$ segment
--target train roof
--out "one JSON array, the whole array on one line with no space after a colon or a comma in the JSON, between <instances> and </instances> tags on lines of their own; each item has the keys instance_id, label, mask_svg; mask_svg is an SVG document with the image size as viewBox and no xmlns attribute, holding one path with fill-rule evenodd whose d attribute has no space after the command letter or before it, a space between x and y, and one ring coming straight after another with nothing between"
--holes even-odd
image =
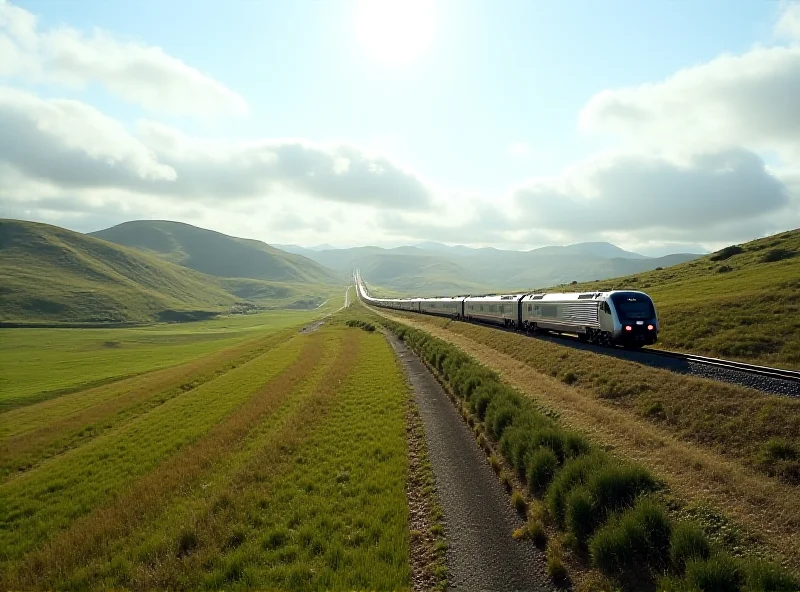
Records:
<instances>
[{"instance_id":1,"label":"train roof","mask_svg":"<svg viewBox=\"0 0 800 592\"><path fill-rule=\"evenodd\" d=\"M602 300L603 300L617 293L636 294L647 296L644 292L632 290L616 290L612 291L605 291L565 293L533 293L525 295L522 301L526 302L531 301L543 301L547 302L560 301Z\"/></svg>"},{"instance_id":2,"label":"train roof","mask_svg":"<svg viewBox=\"0 0 800 592\"><path fill-rule=\"evenodd\" d=\"M482 301L483 302L501 302L505 303L510 302L517 302L526 295L523 292L518 294L497 294L481 295L469 296L465 298L465 301L472 302Z\"/></svg>"}]
</instances>

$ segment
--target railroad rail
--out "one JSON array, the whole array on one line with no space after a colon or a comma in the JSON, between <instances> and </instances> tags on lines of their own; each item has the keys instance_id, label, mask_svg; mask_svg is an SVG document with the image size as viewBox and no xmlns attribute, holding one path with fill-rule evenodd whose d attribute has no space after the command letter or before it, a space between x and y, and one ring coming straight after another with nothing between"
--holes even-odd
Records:
<instances>
[{"instance_id":1,"label":"railroad rail","mask_svg":"<svg viewBox=\"0 0 800 592\"><path fill-rule=\"evenodd\" d=\"M797 382L800 382L800 371L791 370L757 365L734 361L697 355L650 348L643 348L641 351L650 353L661 356L684 360L688 362L692 362L764 376Z\"/></svg>"}]
</instances>

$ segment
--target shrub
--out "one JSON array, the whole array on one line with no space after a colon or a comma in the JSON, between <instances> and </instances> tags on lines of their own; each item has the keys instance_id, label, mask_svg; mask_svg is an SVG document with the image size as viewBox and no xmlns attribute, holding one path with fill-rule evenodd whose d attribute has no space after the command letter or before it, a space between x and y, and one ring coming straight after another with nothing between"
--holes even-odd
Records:
<instances>
[{"instance_id":1,"label":"shrub","mask_svg":"<svg viewBox=\"0 0 800 592\"><path fill-rule=\"evenodd\" d=\"M525 499L523 494L518 491L514 491L511 498L512 504L517 512L524 516L526 515L527 511L527 503Z\"/></svg>"},{"instance_id":2,"label":"shrub","mask_svg":"<svg viewBox=\"0 0 800 592\"><path fill-rule=\"evenodd\" d=\"M570 385L576 382L578 379L577 375L573 371L569 371L564 373L561 379L563 383Z\"/></svg>"},{"instance_id":3,"label":"shrub","mask_svg":"<svg viewBox=\"0 0 800 592\"><path fill-rule=\"evenodd\" d=\"M680 523L674 528L671 539L670 546L670 561L677 572L682 573L685 568L687 561L699 559L701 560L708 559L710 555L710 549L708 541L700 529L693 525L686 523Z\"/></svg>"},{"instance_id":4,"label":"shrub","mask_svg":"<svg viewBox=\"0 0 800 592\"><path fill-rule=\"evenodd\" d=\"M526 470L529 488L532 493L539 493L545 490L552 480L558 468L558 459L554 452L548 448L541 448L529 453L526 458Z\"/></svg>"},{"instance_id":5,"label":"shrub","mask_svg":"<svg viewBox=\"0 0 800 592\"><path fill-rule=\"evenodd\" d=\"M767 562L756 560L752 560L744 564L744 568L746 585L746 590L754 592L787 592L800 590L800 580L793 577L776 566Z\"/></svg>"},{"instance_id":6,"label":"shrub","mask_svg":"<svg viewBox=\"0 0 800 592\"><path fill-rule=\"evenodd\" d=\"M593 498L585 488L578 488L571 491L566 502L566 520L568 529L575 537L579 544L584 544L595 528L597 516L593 506Z\"/></svg>"},{"instance_id":7,"label":"shrub","mask_svg":"<svg viewBox=\"0 0 800 592\"><path fill-rule=\"evenodd\" d=\"M566 432L564 439L564 446L565 456L568 458L574 458L589 453L592 449L591 445L587 439L580 435L570 432Z\"/></svg>"},{"instance_id":8,"label":"shrub","mask_svg":"<svg viewBox=\"0 0 800 592\"><path fill-rule=\"evenodd\" d=\"M719 261L726 260L733 256L744 252L743 248L737 245L733 245L724 248L721 250L711 255L709 258L712 261Z\"/></svg>"},{"instance_id":9,"label":"shrub","mask_svg":"<svg viewBox=\"0 0 800 592\"><path fill-rule=\"evenodd\" d=\"M613 511L632 504L640 494L652 491L657 487L654 478L643 468L638 466L610 465L595 470L589 477L587 484L587 488L595 502L595 506L601 514L606 515Z\"/></svg>"},{"instance_id":10,"label":"shrub","mask_svg":"<svg viewBox=\"0 0 800 592\"><path fill-rule=\"evenodd\" d=\"M545 447L553 451L558 459L559 463L563 463L566 457L566 447L565 442L567 433L565 431L557 428L545 428L534 433L534 442L537 447Z\"/></svg>"},{"instance_id":11,"label":"shrub","mask_svg":"<svg viewBox=\"0 0 800 592\"><path fill-rule=\"evenodd\" d=\"M540 520L529 520L528 527L529 536L537 547L544 548L547 543L547 535Z\"/></svg>"},{"instance_id":12,"label":"shrub","mask_svg":"<svg viewBox=\"0 0 800 592\"><path fill-rule=\"evenodd\" d=\"M546 549L547 569L548 574L556 584L562 585L567 583L568 579L567 571L563 563L563 550L562 546L558 540L552 540Z\"/></svg>"},{"instance_id":13,"label":"shrub","mask_svg":"<svg viewBox=\"0 0 800 592\"><path fill-rule=\"evenodd\" d=\"M730 272L734 269L733 268L727 265L721 265L716 269L716 273L726 273Z\"/></svg>"},{"instance_id":14,"label":"shrub","mask_svg":"<svg viewBox=\"0 0 800 592\"><path fill-rule=\"evenodd\" d=\"M485 418L487 408L491 401L491 396L486 390L478 390L470 403L475 414L482 420Z\"/></svg>"},{"instance_id":15,"label":"shrub","mask_svg":"<svg viewBox=\"0 0 800 592\"><path fill-rule=\"evenodd\" d=\"M773 437L765 444L765 454L768 459L777 460L793 460L800 456L796 447L792 442L781 438Z\"/></svg>"},{"instance_id":16,"label":"shrub","mask_svg":"<svg viewBox=\"0 0 800 592\"><path fill-rule=\"evenodd\" d=\"M178 556L183 556L189 553L199 545L199 539L196 533L192 530L187 530L180 533L178 540L178 551L177 549Z\"/></svg>"},{"instance_id":17,"label":"shrub","mask_svg":"<svg viewBox=\"0 0 800 592\"><path fill-rule=\"evenodd\" d=\"M671 527L663 507L649 499L643 498L633 507L615 518L598 530L589 543L590 553L594 564L603 572L609 575L616 574L639 565L653 567L661 563L669 550Z\"/></svg>"},{"instance_id":18,"label":"shrub","mask_svg":"<svg viewBox=\"0 0 800 592\"><path fill-rule=\"evenodd\" d=\"M687 562L685 581L691 588L711 592L739 592L743 579L743 574L740 566L731 556L720 554L705 560L695 560Z\"/></svg>"},{"instance_id":19,"label":"shrub","mask_svg":"<svg viewBox=\"0 0 800 592\"><path fill-rule=\"evenodd\" d=\"M565 527L565 515L566 497L574 487L582 485L587 480L590 473L606 465L610 459L607 454L598 451L591 454L583 456L567 461L556 475L547 492L547 503L554 518L559 526Z\"/></svg>"},{"instance_id":20,"label":"shrub","mask_svg":"<svg viewBox=\"0 0 800 592\"><path fill-rule=\"evenodd\" d=\"M765 263L781 261L793 257L796 253L780 248L772 249L766 253L761 257L761 261Z\"/></svg>"},{"instance_id":21,"label":"shrub","mask_svg":"<svg viewBox=\"0 0 800 592\"><path fill-rule=\"evenodd\" d=\"M485 418L489 432L496 440L500 439L506 427L510 425L514 417L517 408L509 401L507 397L495 396L489 404L486 410Z\"/></svg>"}]
</instances>

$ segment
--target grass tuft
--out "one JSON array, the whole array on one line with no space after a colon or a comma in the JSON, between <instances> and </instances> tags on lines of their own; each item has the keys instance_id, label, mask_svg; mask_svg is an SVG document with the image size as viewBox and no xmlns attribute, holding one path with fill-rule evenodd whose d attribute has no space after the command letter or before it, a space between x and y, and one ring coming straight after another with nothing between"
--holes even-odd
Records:
<instances>
[{"instance_id":1,"label":"grass tuft","mask_svg":"<svg viewBox=\"0 0 800 592\"><path fill-rule=\"evenodd\" d=\"M728 555L720 554L705 560L695 560L687 562L685 581L691 589L712 592L740 592L744 579L743 571L739 563Z\"/></svg>"},{"instance_id":2,"label":"grass tuft","mask_svg":"<svg viewBox=\"0 0 800 592\"><path fill-rule=\"evenodd\" d=\"M704 560L710 557L711 551L709 543L706 537L699 528L691 524L683 522L676 525L672 533L670 544L670 558L673 568L679 573L683 573L687 562L691 560Z\"/></svg>"},{"instance_id":3,"label":"grass tuft","mask_svg":"<svg viewBox=\"0 0 800 592\"><path fill-rule=\"evenodd\" d=\"M643 566L657 567L663 563L669 549L671 528L664 508L651 500L645 498L640 500L634 507L614 518L593 536L589 544L590 555L595 566L608 575L617 575L626 571L638 571Z\"/></svg>"}]
</instances>

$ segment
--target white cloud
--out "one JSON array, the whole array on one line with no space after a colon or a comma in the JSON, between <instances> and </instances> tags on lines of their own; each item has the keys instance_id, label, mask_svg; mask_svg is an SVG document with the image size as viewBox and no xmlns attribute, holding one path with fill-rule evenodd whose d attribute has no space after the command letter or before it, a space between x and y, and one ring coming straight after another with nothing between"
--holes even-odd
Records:
<instances>
[{"instance_id":1,"label":"white cloud","mask_svg":"<svg viewBox=\"0 0 800 592\"><path fill-rule=\"evenodd\" d=\"M425 211L433 205L433 192L416 176L387 159L347 145L328 146L297 140L222 141L189 137L170 127L143 121L134 135L119 122L80 101L40 98L29 92L0 87L0 206L1 210L85 213L115 203L120 211L148 213L146 204L175 207L200 206L224 211L233 210L268 212L288 207L298 212L313 211L325 202L379 209ZM325 227L319 219L304 217L314 229Z\"/></svg>"},{"instance_id":2,"label":"white cloud","mask_svg":"<svg viewBox=\"0 0 800 592\"><path fill-rule=\"evenodd\" d=\"M98 29L90 36L71 28L63 27L39 31L34 15L4 0L0 0L0 76L25 78L37 82L53 82L81 88L90 83L98 83L127 102L136 104L149 111L177 115L205 116L212 115L242 115L247 113L247 104L242 97L215 80L156 47L129 41L121 41Z\"/></svg>"},{"instance_id":3,"label":"white cloud","mask_svg":"<svg viewBox=\"0 0 800 592\"><path fill-rule=\"evenodd\" d=\"M174 181L176 174L172 168L159 162L147 147L128 133L123 125L86 104L70 100L43 100L30 93L0 87L0 163L12 167L20 174L32 179L45 180L64 187L122 186L157 180Z\"/></svg>"},{"instance_id":4,"label":"white cloud","mask_svg":"<svg viewBox=\"0 0 800 592\"><path fill-rule=\"evenodd\" d=\"M800 62L800 47L757 48L740 56L722 56L702 65L681 70L662 82L615 90L606 90L594 96L579 115L579 126L584 130L610 132L622 136L631 146L673 154L724 149L737 146L745 146L752 150L773 150L789 161L800 157Z\"/></svg>"},{"instance_id":5,"label":"white cloud","mask_svg":"<svg viewBox=\"0 0 800 592\"><path fill-rule=\"evenodd\" d=\"M707 237L709 232L722 232L737 225L751 226L753 233L772 215L791 206L790 197L786 186L768 172L762 160L754 153L739 149L721 151L693 156L686 162L675 162L661 157L638 154L611 154L595 158L570 169L557 179L535 180L516 190L517 203L533 226L568 231L579 237L582 232L621 232L643 241L656 236L663 239Z\"/></svg>"},{"instance_id":6,"label":"white cloud","mask_svg":"<svg viewBox=\"0 0 800 592\"><path fill-rule=\"evenodd\" d=\"M790 39L800 39L800 2L794 1L787 3L775 27L775 32L778 36Z\"/></svg>"}]
</instances>

